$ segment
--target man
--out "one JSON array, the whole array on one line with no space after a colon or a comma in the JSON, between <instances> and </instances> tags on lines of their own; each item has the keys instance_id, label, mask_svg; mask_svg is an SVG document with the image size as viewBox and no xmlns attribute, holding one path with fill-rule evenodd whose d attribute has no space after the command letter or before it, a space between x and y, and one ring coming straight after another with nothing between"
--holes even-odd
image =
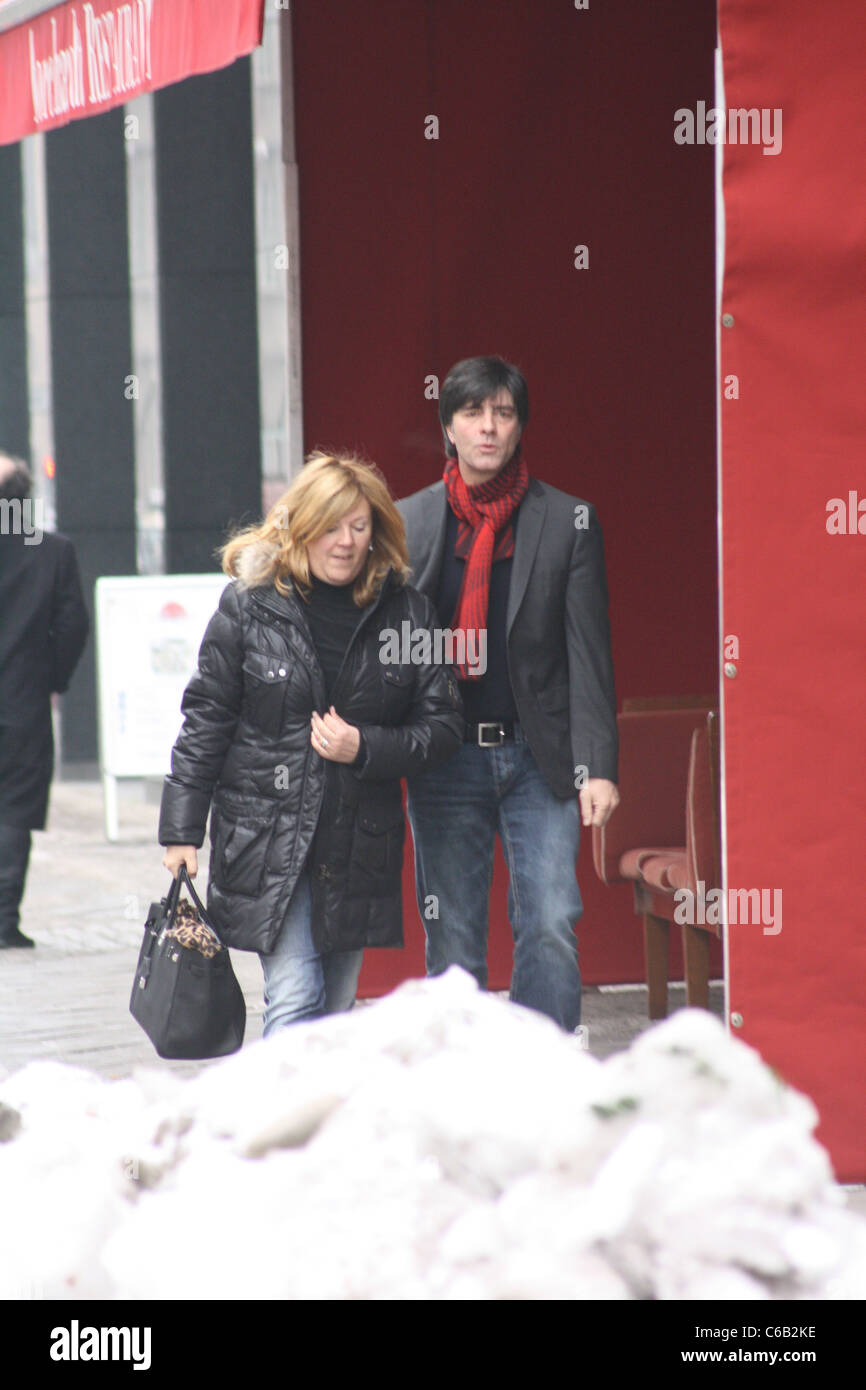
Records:
<instances>
[{"instance_id":1,"label":"man","mask_svg":"<svg viewBox=\"0 0 866 1390\"><path fill-rule=\"evenodd\" d=\"M19 930L19 906L23 896L31 845L31 830L45 827L53 763L51 693L65 691L84 647L89 628L72 542L60 535L45 533L34 522L34 505L29 499L31 480L26 466L19 460L0 453L0 949L34 947L34 941Z\"/></svg>"},{"instance_id":2,"label":"man","mask_svg":"<svg viewBox=\"0 0 866 1390\"><path fill-rule=\"evenodd\" d=\"M415 844L417 898L427 937L427 974L460 964L486 986L488 903L496 832L501 839L509 874L509 916L515 940L511 999L549 1016L570 1032L580 1020L580 978L574 929L583 909L575 873L580 825L603 825L617 805L617 733L602 535L592 506L528 475L520 440L528 418L528 389L520 370L498 357L475 357L455 364L442 385L439 406L447 457L443 480L401 501L415 586L434 600L443 627L452 631L466 722L464 745L450 762L409 782L409 812Z\"/></svg>"}]
</instances>

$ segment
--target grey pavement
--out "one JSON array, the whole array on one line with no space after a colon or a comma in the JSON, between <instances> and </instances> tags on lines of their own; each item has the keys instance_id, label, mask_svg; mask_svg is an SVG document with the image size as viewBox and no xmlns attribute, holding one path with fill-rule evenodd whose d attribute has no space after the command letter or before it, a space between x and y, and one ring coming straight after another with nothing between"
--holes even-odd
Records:
<instances>
[{"instance_id":1,"label":"grey pavement","mask_svg":"<svg viewBox=\"0 0 866 1390\"><path fill-rule=\"evenodd\" d=\"M150 902L166 894L168 879L157 838L159 786L140 782L120 783L119 839L111 844L105 837L101 783L93 781L57 781L53 787L48 831L34 833L30 869L22 913L22 929L38 942L35 950L0 951L0 1070L8 1073L36 1059L53 1059L87 1068L107 1078L122 1078L141 1065L162 1067L183 1075L193 1074L213 1063L167 1061L157 1058L147 1038L128 1012L128 1002L145 916ZM645 987L584 988L583 1017L589 1051L600 1059L622 1049L647 1027ZM263 1002L261 968L255 953L232 952L232 960L247 1001L247 1043L261 1037ZM722 985L711 984L711 1008L721 1018L723 1010ZM204 896L208 847L204 844L196 886ZM684 987L670 986L671 1009L684 1005ZM861 1188L850 1195L851 1203L866 1214L866 1196Z\"/></svg>"}]
</instances>

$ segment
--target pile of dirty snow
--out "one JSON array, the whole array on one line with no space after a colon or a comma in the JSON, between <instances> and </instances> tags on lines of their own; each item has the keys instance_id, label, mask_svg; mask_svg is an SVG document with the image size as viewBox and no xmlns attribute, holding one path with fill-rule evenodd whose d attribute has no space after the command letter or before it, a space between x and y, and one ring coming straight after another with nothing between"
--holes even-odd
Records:
<instances>
[{"instance_id":1,"label":"pile of dirty snow","mask_svg":"<svg viewBox=\"0 0 866 1390\"><path fill-rule=\"evenodd\" d=\"M845 1210L825 1152L812 1137L817 1112L706 1012L686 1009L642 1035L627 1052L598 1063L546 1019L478 991L470 977L454 969L440 979L409 983L369 1008L295 1027L184 1080L156 1067L114 1083L57 1063L36 1062L0 1082L0 1297L176 1299L840 1299L866 1294L866 1223Z\"/></svg>"}]
</instances>

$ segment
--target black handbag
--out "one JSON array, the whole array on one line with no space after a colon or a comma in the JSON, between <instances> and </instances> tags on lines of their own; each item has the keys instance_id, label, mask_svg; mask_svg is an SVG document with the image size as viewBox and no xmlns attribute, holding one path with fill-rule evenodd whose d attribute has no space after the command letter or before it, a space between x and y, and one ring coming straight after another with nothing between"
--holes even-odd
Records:
<instances>
[{"instance_id":1,"label":"black handbag","mask_svg":"<svg viewBox=\"0 0 866 1390\"><path fill-rule=\"evenodd\" d=\"M181 866L167 896L158 903L152 903L147 918L130 1000L130 1011L151 1040L159 1056L169 1059L197 1060L227 1055L241 1048L245 1032L246 1008L244 997L232 967L229 952L220 941L191 882L185 864ZM197 909L197 914L179 900L185 884Z\"/></svg>"}]
</instances>

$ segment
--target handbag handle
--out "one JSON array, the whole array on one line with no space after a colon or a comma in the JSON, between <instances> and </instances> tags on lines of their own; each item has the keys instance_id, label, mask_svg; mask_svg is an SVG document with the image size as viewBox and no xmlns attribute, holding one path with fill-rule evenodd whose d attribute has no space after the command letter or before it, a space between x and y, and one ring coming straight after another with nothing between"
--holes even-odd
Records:
<instances>
[{"instance_id":1,"label":"handbag handle","mask_svg":"<svg viewBox=\"0 0 866 1390\"><path fill-rule=\"evenodd\" d=\"M172 925L179 901L182 889L185 885L204 922L222 944L221 938L209 919L206 909L192 883L185 863L182 863L173 881L166 900L166 906L168 917L168 926Z\"/></svg>"}]
</instances>

